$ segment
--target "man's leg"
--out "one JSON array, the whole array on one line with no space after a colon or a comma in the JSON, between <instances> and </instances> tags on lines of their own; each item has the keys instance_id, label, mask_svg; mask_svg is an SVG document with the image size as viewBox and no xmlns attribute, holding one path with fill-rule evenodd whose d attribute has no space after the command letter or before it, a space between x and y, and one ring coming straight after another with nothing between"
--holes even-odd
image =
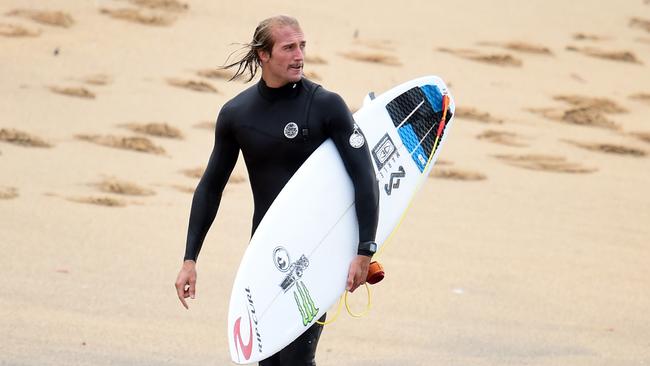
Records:
<instances>
[{"instance_id":1,"label":"man's leg","mask_svg":"<svg viewBox=\"0 0 650 366\"><path fill-rule=\"evenodd\" d=\"M258 366L315 366L315 355L318 342L323 329L323 325L315 323L305 332L290 344L274 355L260 362ZM325 323L326 317L326 313L318 320Z\"/></svg>"}]
</instances>

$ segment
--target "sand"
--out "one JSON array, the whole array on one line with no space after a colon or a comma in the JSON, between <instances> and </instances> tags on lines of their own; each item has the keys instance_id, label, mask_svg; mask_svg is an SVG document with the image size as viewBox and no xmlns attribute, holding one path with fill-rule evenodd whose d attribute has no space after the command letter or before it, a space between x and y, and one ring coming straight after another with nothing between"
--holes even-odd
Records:
<instances>
[{"instance_id":1,"label":"sand","mask_svg":"<svg viewBox=\"0 0 650 366\"><path fill-rule=\"evenodd\" d=\"M0 252L0 274L5 281L0 296L0 365L229 365L226 314L233 276L248 240L253 209L249 183L241 158L224 193L220 211L199 257L197 298L186 311L177 300L173 285L182 260L192 193L212 149L215 117L223 104L247 86L215 71L241 43L248 41L259 19L285 12L299 18L308 39L306 72L345 99L351 109L359 108L367 91L381 93L397 83L431 73L445 78L455 96L459 113L441 154L444 164L435 167L396 235L379 258L387 271L384 281L373 287L373 305L369 315L356 320L344 313L324 331L317 355L318 365L650 365L650 194L650 97L650 4L646 1L544 1L382 2L333 0L326 2L225 2L202 0L131 0L71 1L4 0L0 4ZM350 296L357 310L364 306L364 294Z\"/></svg>"}]
</instances>

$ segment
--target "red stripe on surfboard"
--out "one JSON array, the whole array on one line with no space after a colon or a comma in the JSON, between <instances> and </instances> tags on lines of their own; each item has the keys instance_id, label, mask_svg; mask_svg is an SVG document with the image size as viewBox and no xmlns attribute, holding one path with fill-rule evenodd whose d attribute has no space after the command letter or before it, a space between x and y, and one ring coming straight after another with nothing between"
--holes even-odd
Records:
<instances>
[{"instance_id":1,"label":"red stripe on surfboard","mask_svg":"<svg viewBox=\"0 0 650 366\"><path fill-rule=\"evenodd\" d=\"M437 137L440 137L443 131L444 131L444 127L446 123L446 115L449 104L449 99L448 95L443 95L442 102L442 110L443 112L441 120L438 129L437 133Z\"/></svg>"}]
</instances>

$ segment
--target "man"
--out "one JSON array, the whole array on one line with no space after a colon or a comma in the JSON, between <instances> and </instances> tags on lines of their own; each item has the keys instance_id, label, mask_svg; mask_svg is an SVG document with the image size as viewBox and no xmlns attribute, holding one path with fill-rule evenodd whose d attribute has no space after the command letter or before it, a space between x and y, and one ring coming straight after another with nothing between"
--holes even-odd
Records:
<instances>
[{"instance_id":1,"label":"man","mask_svg":"<svg viewBox=\"0 0 650 366\"><path fill-rule=\"evenodd\" d=\"M278 16L262 21L256 29L247 54L240 60L223 68L238 67L233 80L248 71L251 81L260 66L262 70L261 80L238 95L223 106L217 119L214 147L205 172L197 187L193 198L184 261L175 284L179 299L184 307L188 308L185 298L195 298L196 272L196 260L206 234L216 215L224 187L241 151L247 167L255 205L252 228L253 233L273 201L294 173L317 147L329 137L333 140L353 181L359 230L358 254L349 266L347 289L353 291L365 282L370 260L376 248L374 243L378 217L378 189L368 148L359 133L347 107L339 95L325 90L303 77L305 39L297 20L286 16ZM285 349L260 363L261 366L298 365L315 365L314 356L322 325L315 324Z\"/></svg>"}]
</instances>

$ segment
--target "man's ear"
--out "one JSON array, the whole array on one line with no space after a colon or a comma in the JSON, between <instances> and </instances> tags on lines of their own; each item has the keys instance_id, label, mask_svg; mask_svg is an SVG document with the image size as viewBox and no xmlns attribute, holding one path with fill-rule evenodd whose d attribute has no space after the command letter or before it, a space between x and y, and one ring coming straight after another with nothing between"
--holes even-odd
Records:
<instances>
[{"instance_id":1,"label":"man's ear","mask_svg":"<svg viewBox=\"0 0 650 366\"><path fill-rule=\"evenodd\" d=\"M263 50L259 50L257 51L259 59L264 63L268 62L270 58L270 54L267 52Z\"/></svg>"}]
</instances>

